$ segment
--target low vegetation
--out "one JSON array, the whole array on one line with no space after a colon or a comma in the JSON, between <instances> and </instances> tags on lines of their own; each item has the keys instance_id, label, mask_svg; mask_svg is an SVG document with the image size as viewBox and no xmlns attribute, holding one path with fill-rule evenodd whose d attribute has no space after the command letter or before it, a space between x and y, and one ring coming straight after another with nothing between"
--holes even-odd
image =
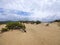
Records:
<instances>
[{"instance_id":1,"label":"low vegetation","mask_svg":"<svg viewBox=\"0 0 60 45\"><path fill-rule=\"evenodd\" d=\"M19 22L28 24L30 23L31 24L40 24L42 22L38 20L36 21L21 21Z\"/></svg>"},{"instance_id":2,"label":"low vegetation","mask_svg":"<svg viewBox=\"0 0 60 45\"><path fill-rule=\"evenodd\" d=\"M2 28L1 33L9 31L7 28Z\"/></svg>"},{"instance_id":3,"label":"low vegetation","mask_svg":"<svg viewBox=\"0 0 60 45\"><path fill-rule=\"evenodd\" d=\"M5 32L11 30L15 29L13 30L17 29L19 29L17 30L21 29L25 32L27 31L25 30L26 28L24 24L17 22L10 22L8 23L7 23L5 28L2 28L1 32Z\"/></svg>"},{"instance_id":4,"label":"low vegetation","mask_svg":"<svg viewBox=\"0 0 60 45\"><path fill-rule=\"evenodd\" d=\"M57 22L58 26L60 26L60 20L56 20L53 22Z\"/></svg>"},{"instance_id":5,"label":"low vegetation","mask_svg":"<svg viewBox=\"0 0 60 45\"><path fill-rule=\"evenodd\" d=\"M60 20L56 20L53 22L60 22Z\"/></svg>"},{"instance_id":6,"label":"low vegetation","mask_svg":"<svg viewBox=\"0 0 60 45\"><path fill-rule=\"evenodd\" d=\"M6 24L6 27L9 29L23 29L24 28L25 30L25 25L21 24L23 23L15 22L10 22Z\"/></svg>"},{"instance_id":7,"label":"low vegetation","mask_svg":"<svg viewBox=\"0 0 60 45\"><path fill-rule=\"evenodd\" d=\"M40 24L41 22L40 21L36 21L36 24Z\"/></svg>"}]
</instances>

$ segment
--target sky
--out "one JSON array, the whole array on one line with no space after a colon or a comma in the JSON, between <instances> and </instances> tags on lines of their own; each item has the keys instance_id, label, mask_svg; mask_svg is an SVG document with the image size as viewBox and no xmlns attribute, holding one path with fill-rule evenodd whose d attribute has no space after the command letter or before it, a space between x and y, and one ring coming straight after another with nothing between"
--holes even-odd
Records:
<instances>
[{"instance_id":1,"label":"sky","mask_svg":"<svg viewBox=\"0 0 60 45\"><path fill-rule=\"evenodd\" d=\"M5 21L10 20L14 21L23 20L34 20L34 21L38 20L43 21L51 21L55 20L60 19L60 0L0 0L0 21Z\"/></svg>"}]
</instances>

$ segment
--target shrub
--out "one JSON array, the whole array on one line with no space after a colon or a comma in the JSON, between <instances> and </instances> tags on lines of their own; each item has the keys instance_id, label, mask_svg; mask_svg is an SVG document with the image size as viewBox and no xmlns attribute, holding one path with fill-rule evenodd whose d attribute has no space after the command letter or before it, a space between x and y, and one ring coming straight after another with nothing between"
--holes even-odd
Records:
<instances>
[{"instance_id":1,"label":"shrub","mask_svg":"<svg viewBox=\"0 0 60 45\"><path fill-rule=\"evenodd\" d=\"M9 29L15 29L19 27L19 23L17 22L10 22L6 24L6 27Z\"/></svg>"},{"instance_id":2,"label":"shrub","mask_svg":"<svg viewBox=\"0 0 60 45\"><path fill-rule=\"evenodd\" d=\"M49 26L49 24L46 24L46 26Z\"/></svg>"},{"instance_id":3,"label":"shrub","mask_svg":"<svg viewBox=\"0 0 60 45\"><path fill-rule=\"evenodd\" d=\"M2 28L1 33L8 31L10 31L6 28Z\"/></svg>"},{"instance_id":4,"label":"shrub","mask_svg":"<svg viewBox=\"0 0 60 45\"><path fill-rule=\"evenodd\" d=\"M36 24L40 24L41 22L40 21L36 21Z\"/></svg>"},{"instance_id":5,"label":"shrub","mask_svg":"<svg viewBox=\"0 0 60 45\"><path fill-rule=\"evenodd\" d=\"M34 24L36 22L34 21L30 21L31 24Z\"/></svg>"},{"instance_id":6,"label":"shrub","mask_svg":"<svg viewBox=\"0 0 60 45\"><path fill-rule=\"evenodd\" d=\"M10 22L6 24L6 28L11 29L21 29L25 30L26 28L24 24L17 22Z\"/></svg>"},{"instance_id":7,"label":"shrub","mask_svg":"<svg viewBox=\"0 0 60 45\"><path fill-rule=\"evenodd\" d=\"M1 33L8 31L11 29L22 29L22 31L26 32L25 28L26 30L26 28L24 24L17 22L10 22L8 23L7 23L5 28L2 28Z\"/></svg>"},{"instance_id":8,"label":"shrub","mask_svg":"<svg viewBox=\"0 0 60 45\"><path fill-rule=\"evenodd\" d=\"M60 20L56 20L53 22L60 22Z\"/></svg>"}]
</instances>

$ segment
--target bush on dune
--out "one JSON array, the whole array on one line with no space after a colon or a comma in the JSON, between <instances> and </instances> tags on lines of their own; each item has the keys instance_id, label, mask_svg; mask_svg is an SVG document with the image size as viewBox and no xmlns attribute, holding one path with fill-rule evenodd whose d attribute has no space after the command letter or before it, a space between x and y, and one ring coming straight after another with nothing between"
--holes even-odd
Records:
<instances>
[{"instance_id":1,"label":"bush on dune","mask_svg":"<svg viewBox=\"0 0 60 45\"><path fill-rule=\"evenodd\" d=\"M56 20L53 22L57 22L58 26L60 26L60 20Z\"/></svg>"},{"instance_id":2,"label":"bush on dune","mask_svg":"<svg viewBox=\"0 0 60 45\"><path fill-rule=\"evenodd\" d=\"M17 22L10 22L8 23L7 23L5 28L2 28L1 32L5 32L9 30L17 29L21 29L25 32L27 31L25 30L26 28L24 24Z\"/></svg>"},{"instance_id":3,"label":"bush on dune","mask_svg":"<svg viewBox=\"0 0 60 45\"><path fill-rule=\"evenodd\" d=\"M60 22L60 20L56 20L53 22Z\"/></svg>"},{"instance_id":4,"label":"bush on dune","mask_svg":"<svg viewBox=\"0 0 60 45\"><path fill-rule=\"evenodd\" d=\"M25 25L21 23L17 22L9 22L11 23L7 23L6 26L8 29L23 29L24 28L25 30Z\"/></svg>"},{"instance_id":5,"label":"bush on dune","mask_svg":"<svg viewBox=\"0 0 60 45\"><path fill-rule=\"evenodd\" d=\"M36 21L36 24L40 24L41 22L40 21Z\"/></svg>"},{"instance_id":6,"label":"bush on dune","mask_svg":"<svg viewBox=\"0 0 60 45\"><path fill-rule=\"evenodd\" d=\"M2 28L1 33L9 31L7 28Z\"/></svg>"},{"instance_id":7,"label":"bush on dune","mask_svg":"<svg viewBox=\"0 0 60 45\"><path fill-rule=\"evenodd\" d=\"M10 22L6 24L6 27L9 29L18 29L19 25L19 23L15 22Z\"/></svg>"}]
</instances>

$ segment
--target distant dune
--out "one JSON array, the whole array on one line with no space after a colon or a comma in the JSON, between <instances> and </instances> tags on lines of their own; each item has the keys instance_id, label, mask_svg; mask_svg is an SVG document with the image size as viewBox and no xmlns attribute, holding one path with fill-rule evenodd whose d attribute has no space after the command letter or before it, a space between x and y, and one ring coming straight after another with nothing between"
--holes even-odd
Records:
<instances>
[{"instance_id":1,"label":"distant dune","mask_svg":"<svg viewBox=\"0 0 60 45\"><path fill-rule=\"evenodd\" d=\"M26 31L28 32L24 33L26 32L22 32L18 30L16 30L5 32L1 34L0 35L0 45L60 45L60 27L56 24L58 23L50 23L49 26L46 26L46 23L43 23L39 24L25 24L26 26ZM5 25L0 25L0 29L3 27L5 27Z\"/></svg>"}]
</instances>

